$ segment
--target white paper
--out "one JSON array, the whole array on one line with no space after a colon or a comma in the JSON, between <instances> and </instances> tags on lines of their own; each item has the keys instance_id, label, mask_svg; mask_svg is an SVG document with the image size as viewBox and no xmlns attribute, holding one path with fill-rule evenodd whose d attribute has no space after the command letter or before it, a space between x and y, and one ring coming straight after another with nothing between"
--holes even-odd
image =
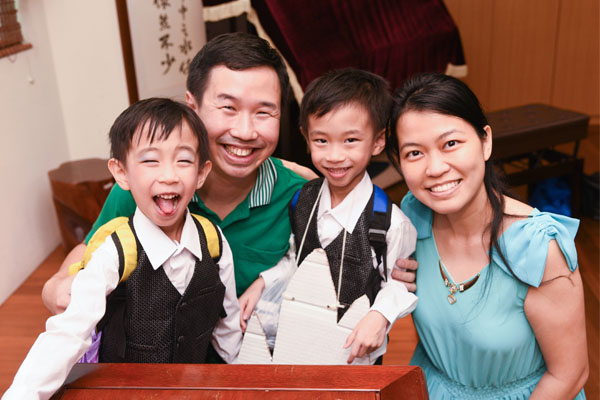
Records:
<instances>
[{"instance_id":1,"label":"white paper","mask_svg":"<svg viewBox=\"0 0 600 400\"><path fill-rule=\"evenodd\" d=\"M283 295L275 345L272 358L267 345L265 336L260 323L260 319L255 312L249 321L249 325L237 361L241 364L313 364L327 365L346 364L351 348L344 349L343 345L355 326L369 311L369 300L365 294L354 302L338 324L337 319L336 294L327 258L323 249L316 249L307 256L294 275ZM369 355L361 358L356 358L353 364L372 364Z\"/></svg>"}]
</instances>

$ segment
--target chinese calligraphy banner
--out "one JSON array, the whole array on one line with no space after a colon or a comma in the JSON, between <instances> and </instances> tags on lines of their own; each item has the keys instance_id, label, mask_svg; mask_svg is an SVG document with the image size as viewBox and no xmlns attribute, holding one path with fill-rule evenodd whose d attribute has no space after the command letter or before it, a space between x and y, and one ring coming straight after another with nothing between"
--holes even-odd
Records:
<instances>
[{"instance_id":1,"label":"chinese calligraphy banner","mask_svg":"<svg viewBox=\"0 0 600 400\"><path fill-rule=\"evenodd\" d=\"M185 85L189 64L194 56L206 42L206 35L202 12L202 2L193 0L127 0L127 7L139 99L157 96L168 97L183 101L185 92Z\"/></svg>"}]
</instances>

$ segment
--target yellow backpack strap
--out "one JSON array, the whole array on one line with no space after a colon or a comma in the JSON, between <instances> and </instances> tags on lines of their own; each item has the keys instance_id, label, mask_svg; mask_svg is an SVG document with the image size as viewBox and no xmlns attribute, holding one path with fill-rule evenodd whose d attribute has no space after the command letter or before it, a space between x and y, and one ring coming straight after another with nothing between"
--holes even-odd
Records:
<instances>
[{"instance_id":1,"label":"yellow backpack strap","mask_svg":"<svg viewBox=\"0 0 600 400\"><path fill-rule=\"evenodd\" d=\"M104 243L108 236L112 236L119 254L119 272L121 277L120 282L126 280L137 265L137 244L129 223L129 218L125 217L118 217L101 226L94 234L88 243L83 257L81 261L70 265L68 274L73 275L86 266L92 255L102 243Z\"/></svg>"},{"instance_id":2,"label":"yellow backpack strap","mask_svg":"<svg viewBox=\"0 0 600 400\"><path fill-rule=\"evenodd\" d=\"M128 224L123 224L118 227L112 235L119 254L119 273L121 277L119 283L124 282L136 268L138 255L137 252L137 243L130 225Z\"/></svg>"},{"instance_id":3,"label":"yellow backpack strap","mask_svg":"<svg viewBox=\"0 0 600 400\"><path fill-rule=\"evenodd\" d=\"M201 225L205 235L210 256L216 263L220 259L221 253L221 239L218 231L215 225L209 220L205 217L195 214L191 214Z\"/></svg>"}]
</instances>

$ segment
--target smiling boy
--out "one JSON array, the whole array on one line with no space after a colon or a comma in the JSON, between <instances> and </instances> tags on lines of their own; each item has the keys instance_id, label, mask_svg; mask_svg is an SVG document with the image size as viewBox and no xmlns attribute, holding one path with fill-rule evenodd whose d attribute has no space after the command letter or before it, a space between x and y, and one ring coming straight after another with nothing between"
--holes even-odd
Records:
<instances>
[{"instance_id":1,"label":"smiling boy","mask_svg":"<svg viewBox=\"0 0 600 400\"><path fill-rule=\"evenodd\" d=\"M65 312L48 319L46 332L39 336L19 370L4 399L49 398L62 384L71 368L90 346L90 335L101 319L107 320L103 326L99 354L100 362L205 363L209 342L226 362L230 362L237 356L241 339L231 250L220 230L207 220L190 215L187 205L197 189L201 187L211 169L206 131L198 116L188 106L166 99L147 99L134 104L118 117L110 131L111 149L110 170L121 189L132 191L137 207L133 217L125 220L93 253L85 268L76 276L72 286L71 301ZM121 272L127 259L126 236L123 232L132 233L137 251L136 265L128 277ZM208 232L211 228L221 246L220 257L212 257Z\"/></svg>"},{"instance_id":2,"label":"smiling boy","mask_svg":"<svg viewBox=\"0 0 600 400\"><path fill-rule=\"evenodd\" d=\"M373 364L386 351L386 336L395 320L409 314L416 307L417 299L403 284L390 277L397 259L406 258L415 250L416 232L410 221L396 205L391 205L390 223L385 236L385 249L379 258L370 240L375 188L366 171L371 157L380 153L386 144L384 134L391 102L388 85L383 78L369 72L353 69L345 69L330 72L312 82L307 89L300 108L300 129L308 143L313 164L324 177L306 183L297 196L297 201L291 210L292 231L296 249L298 265L316 248L323 248L327 256L331 274L338 298L338 321L354 301L366 294L371 306L370 310L349 335L344 347L351 348L347 362L352 363L356 358L369 357L356 362ZM240 298L243 316L247 316L263 290L267 293L289 276L289 270L282 264L262 273L260 277L247 291L253 295L251 299ZM245 329L245 317L241 323Z\"/></svg>"}]
</instances>

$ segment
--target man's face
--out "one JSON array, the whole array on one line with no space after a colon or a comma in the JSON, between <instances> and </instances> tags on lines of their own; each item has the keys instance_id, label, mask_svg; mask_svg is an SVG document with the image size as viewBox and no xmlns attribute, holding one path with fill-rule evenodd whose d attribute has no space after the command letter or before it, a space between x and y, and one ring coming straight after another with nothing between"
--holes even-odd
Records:
<instances>
[{"instance_id":1,"label":"man's face","mask_svg":"<svg viewBox=\"0 0 600 400\"><path fill-rule=\"evenodd\" d=\"M188 93L188 104L195 109L207 128L211 158L213 165L213 174L231 179L254 180L258 168L274 151L278 140L281 110L281 93L279 81L275 70L265 66L236 71L220 65L211 70L206 89L200 103Z\"/></svg>"}]
</instances>

